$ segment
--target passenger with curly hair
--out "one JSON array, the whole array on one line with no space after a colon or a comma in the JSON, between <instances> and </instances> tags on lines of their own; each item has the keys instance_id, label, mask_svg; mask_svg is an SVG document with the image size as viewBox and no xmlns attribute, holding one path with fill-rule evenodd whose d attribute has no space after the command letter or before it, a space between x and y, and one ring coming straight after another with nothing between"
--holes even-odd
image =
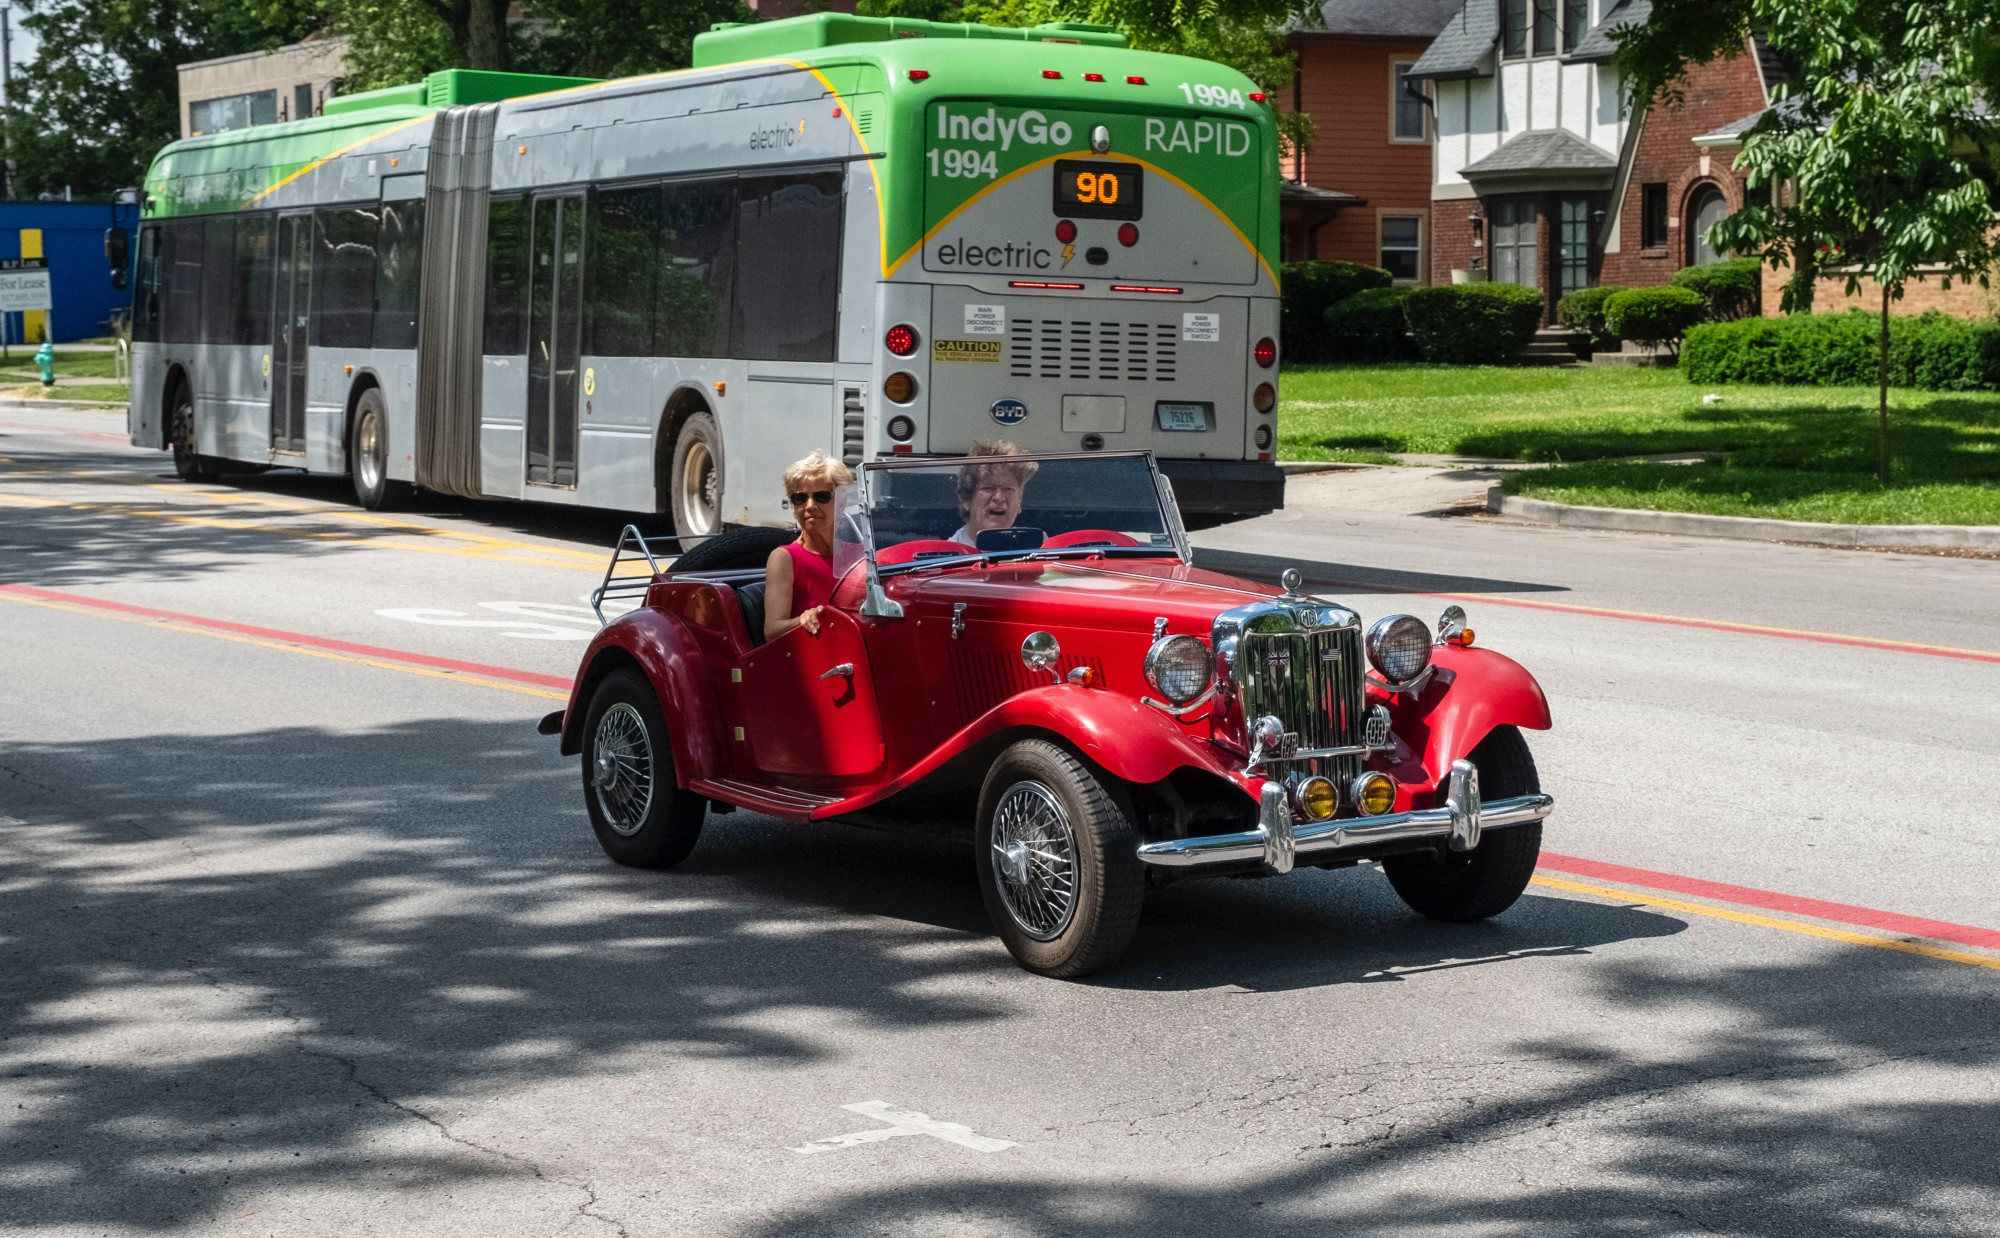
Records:
<instances>
[{"instance_id":1,"label":"passenger with curly hair","mask_svg":"<svg viewBox=\"0 0 2000 1238\"><path fill-rule=\"evenodd\" d=\"M996 460L990 458L1022 455L1019 446L1005 440L975 441L969 455L977 462L960 467L956 483L956 498L965 523L948 540L976 548L978 533L990 529L1012 528L1021 513L1026 485L1040 467L1033 462Z\"/></svg>"}]
</instances>

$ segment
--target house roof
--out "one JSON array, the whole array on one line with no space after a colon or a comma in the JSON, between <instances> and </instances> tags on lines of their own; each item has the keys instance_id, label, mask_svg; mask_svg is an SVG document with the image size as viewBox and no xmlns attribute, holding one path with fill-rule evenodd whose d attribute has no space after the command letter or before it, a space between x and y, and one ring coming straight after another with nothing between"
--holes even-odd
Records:
<instances>
[{"instance_id":1,"label":"house roof","mask_svg":"<svg viewBox=\"0 0 2000 1238\"><path fill-rule=\"evenodd\" d=\"M1344 207L1365 204L1366 200L1353 194L1342 191L1317 187L1300 181L1282 180L1280 186L1280 204L1305 204Z\"/></svg>"},{"instance_id":2,"label":"house roof","mask_svg":"<svg viewBox=\"0 0 2000 1238\"><path fill-rule=\"evenodd\" d=\"M1748 132L1770 109L1766 108L1702 134L1697 135L1691 139L1697 146L1739 144Z\"/></svg>"},{"instance_id":3,"label":"house roof","mask_svg":"<svg viewBox=\"0 0 2000 1238\"><path fill-rule=\"evenodd\" d=\"M1386 37L1434 38L1464 4L1466 0L1325 0L1319 5L1322 27L1294 26L1296 33Z\"/></svg>"},{"instance_id":4,"label":"house roof","mask_svg":"<svg viewBox=\"0 0 2000 1238\"><path fill-rule=\"evenodd\" d=\"M1501 145L1498 149L1464 168L1461 174L1469 180L1507 176L1519 177L1537 174L1578 174L1608 177L1616 170L1618 160L1612 155L1564 129L1541 129L1523 132Z\"/></svg>"},{"instance_id":5,"label":"house roof","mask_svg":"<svg viewBox=\"0 0 2000 1238\"><path fill-rule=\"evenodd\" d=\"M1500 31L1500 13L1498 0L1465 0L1463 6L1448 19L1411 70L1411 76L1444 79L1484 76L1493 72L1494 55Z\"/></svg>"},{"instance_id":6,"label":"house roof","mask_svg":"<svg viewBox=\"0 0 2000 1238\"><path fill-rule=\"evenodd\" d=\"M1569 55L1572 61L1600 62L1608 61L1617 51L1617 42L1612 36L1613 32L1624 27L1643 24L1651 17L1651 0L1619 0L1591 30L1586 33Z\"/></svg>"}]
</instances>

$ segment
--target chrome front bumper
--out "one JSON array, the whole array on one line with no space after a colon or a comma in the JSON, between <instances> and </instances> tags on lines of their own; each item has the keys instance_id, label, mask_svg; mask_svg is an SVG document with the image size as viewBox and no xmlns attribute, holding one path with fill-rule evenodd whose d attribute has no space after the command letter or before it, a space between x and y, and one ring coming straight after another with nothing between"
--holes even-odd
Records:
<instances>
[{"instance_id":1,"label":"chrome front bumper","mask_svg":"<svg viewBox=\"0 0 2000 1238\"><path fill-rule=\"evenodd\" d=\"M1553 798L1543 793L1481 803L1476 767L1461 759L1451 769L1445 806L1372 817L1354 817L1294 824L1287 794L1277 782L1267 782L1262 789L1258 830L1141 844L1137 855L1146 864L1179 869L1257 865L1273 875L1289 872L1298 862L1313 864L1390 844L1443 839L1454 852L1476 849L1485 830L1537 823L1552 812Z\"/></svg>"}]
</instances>

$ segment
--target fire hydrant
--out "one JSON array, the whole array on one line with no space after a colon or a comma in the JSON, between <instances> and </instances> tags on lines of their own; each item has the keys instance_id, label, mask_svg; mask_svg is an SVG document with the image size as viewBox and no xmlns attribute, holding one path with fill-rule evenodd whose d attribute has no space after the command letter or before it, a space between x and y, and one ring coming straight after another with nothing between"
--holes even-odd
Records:
<instances>
[{"instance_id":1,"label":"fire hydrant","mask_svg":"<svg viewBox=\"0 0 2000 1238\"><path fill-rule=\"evenodd\" d=\"M52 341L45 340L33 357L34 363L40 371L40 380L44 387L52 387L55 382L54 366L55 358Z\"/></svg>"}]
</instances>

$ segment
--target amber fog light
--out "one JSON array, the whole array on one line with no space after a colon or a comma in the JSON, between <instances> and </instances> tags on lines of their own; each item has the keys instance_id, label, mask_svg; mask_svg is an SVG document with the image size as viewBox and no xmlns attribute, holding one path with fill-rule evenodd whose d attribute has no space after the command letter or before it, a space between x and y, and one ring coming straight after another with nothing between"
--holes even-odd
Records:
<instances>
[{"instance_id":1,"label":"amber fog light","mask_svg":"<svg viewBox=\"0 0 2000 1238\"><path fill-rule=\"evenodd\" d=\"M886 427L889 435L895 442L906 442L913 438L916 430L914 421L906 415L897 415L889 420Z\"/></svg>"},{"instance_id":2,"label":"amber fog light","mask_svg":"<svg viewBox=\"0 0 2000 1238\"><path fill-rule=\"evenodd\" d=\"M893 354L900 357L909 356L915 352L918 346L919 338L915 328L906 324L899 324L890 328L885 335L885 347Z\"/></svg>"},{"instance_id":3,"label":"amber fog light","mask_svg":"<svg viewBox=\"0 0 2000 1238\"><path fill-rule=\"evenodd\" d=\"M1275 387L1269 383L1261 383L1253 390L1252 403L1255 410L1260 413L1268 413L1274 408L1276 400Z\"/></svg>"},{"instance_id":4,"label":"amber fog light","mask_svg":"<svg viewBox=\"0 0 2000 1238\"><path fill-rule=\"evenodd\" d=\"M917 390L917 382L914 376L906 372L899 371L889 375L883 382L882 389L884 395L891 401L898 404L907 404L915 397Z\"/></svg>"},{"instance_id":5,"label":"amber fog light","mask_svg":"<svg viewBox=\"0 0 2000 1238\"><path fill-rule=\"evenodd\" d=\"M1394 781L1387 775L1378 771L1370 771L1356 778L1351 788L1350 797L1355 808L1361 814L1371 816L1384 814L1394 806L1396 790Z\"/></svg>"},{"instance_id":6,"label":"amber fog light","mask_svg":"<svg viewBox=\"0 0 2000 1238\"><path fill-rule=\"evenodd\" d=\"M1333 783L1325 777L1311 775L1297 783L1293 793L1294 805L1301 816L1314 821L1326 820L1334 815L1338 801L1338 795Z\"/></svg>"}]
</instances>

